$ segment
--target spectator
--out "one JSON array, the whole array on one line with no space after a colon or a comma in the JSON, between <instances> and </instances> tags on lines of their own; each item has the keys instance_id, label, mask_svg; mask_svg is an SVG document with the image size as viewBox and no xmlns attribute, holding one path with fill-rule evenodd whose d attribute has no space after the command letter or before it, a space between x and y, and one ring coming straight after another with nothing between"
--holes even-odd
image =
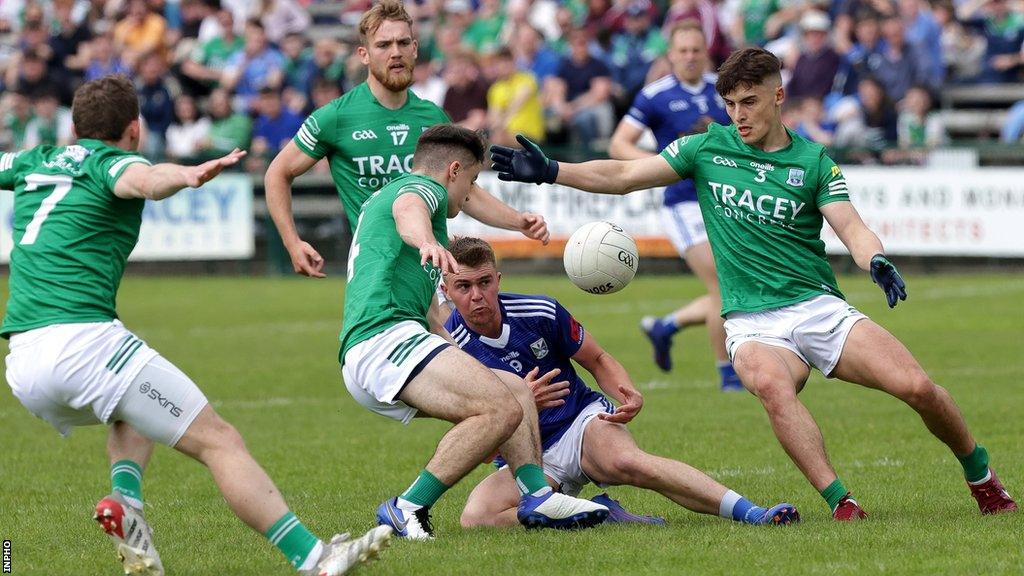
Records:
<instances>
[{"instance_id":1,"label":"spectator","mask_svg":"<svg viewBox=\"0 0 1024 576\"><path fill-rule=\"evenodd\" d=\"M243 52L245 45L244 39L234 33L233 14L228 10L222 9L217 11L216 16L217 21L222 31L220 35L200 44L182 64L181 69L184 75L209 89L217 86L224 75L229 63L239 54Z\"/></svg>"},{"instance_id":2,"label":"spectator","mask_svg":"<svg viewBox=\"0 0 1024 576\"><path fill-rule=\"evenodd\" d=\"M825 13L817 11L806 11L800 19L800 26L802 42L800 53L787 86L787 96L796 99L810 96L821 100L831 91L840 65L840 57L828 43L829 18Z\"/></svg>"},{"instance_id":3,"label":"spectator","mask_svg":"<svg viewBox=\"0 0 1024 576\"><path fill-rule=\"evenodd\" d=\"M278 44L282 43L286 36L290 34L300 34L306 32L311 23L311 16L294 0L254 0L254 3L261 3L260 20L264 27L268 39L271 43Z\"/></svg>"},{"instance_id":4,"label":"spectator","mask_svg":"<svg viewBox=\"0 0 1024 576\"><path fill-rule=\"evenodd\" d=\"M926 72L929 86L938 86L945 80L945 70L943 62L942 30L926 0L899 0L899 13L904 22L907 43L918 47L922 56L927 59L924 65Z\"/></svg>"},{"instance_id":5,"label":"spectator","mask_svg":"<svg viewBox=\"0 0 1024 576\"><path fill-rule=\"evenodd\" d=\"M75 22L72 11L74 3L66 0L54 2L56 32L49 38L49 46L52 52L52 62L61 72L64 78L73 84L77 84L76 80L81 80L81 69L70 66L84 44L91 40L92 35L88 28Z\"/></svg>"},{"instance_id":6,"label":"spectator","mask_svg":"<svg viewBox=\"0 0 1024 576\"><path fill-rule=\"evenodd\" d=\"M986 41L986 50L981 74L975 80L979 82L996 83L1014 82L1018 80L1022 62L1021 50L1024 43L1024 14L1017 10L1011 9L1007 0L968 0L959 5L958 14L966 24L982 31Z\"/></svg>"},{"instance_id":7,"label":"spectator","mask_svg":"<svg viewBox=\"0 0 1024 576\"><path fill-rule=\"evenodd\" d=\"M311 93L313 80L317 73L317 67L314 61L311 50L308 49L305 36L299 33L288 33L281 44L283 63L282 70L284 87L295 90L308 98Z\"/></svg>"},{"instance_id":8,"label":"spectator","mask_svg":"<svg viewBox=\"0 0 1024 576\"><path fill-rule=\"evenodd\" d=\"M961 82L973 79L981 74L986 46L984 39L972 33L955 18L955 11L951 0L941 0L935 4L934 13L936 20L941 28L942 60L946 78L953 82Z\"/></svg>"},{"instance_id":9,"label":"spectator","mask_svg":"<svg viewBox=\"0 0 1024 576\"><path fill-rule=\"evenodd\" d=\"M508 48L501 48L494 56L493 67L496 73L496 80L487 92L487 120L490 132L491 143L509 146L517 145L514 136L520 132L538 143L545 139L544 118L537 82L531 74L517 70L512 53Z\"/></svg>"},{"instance_id":10,"label":"spectator","mask_svg":"<svg viewBox=\"0 0 1024 576\"><path fill-rule=\"evenodd\" d=\"M120 58L114 50L112 34L106 33L95 36L91 42L83 45L83 49L76 61L81 61L84 66L84 81L91 81L109 75L121 74L129 77L133 76L131 67Z\"/></svg>"},{"instance_id":11,"label":"spectator","mask_svg":"<svg viewBox=\"0 0 1024 576\"><path fill-rule=\"evenodd\" d=\"M26 133L28 125L33 117L33 109L29 98L17 91L8 91L3 97L3 107L4 111L3 122L3 133L5 137L0 142L0 146L7 150L14 151L26 149Z\"/></svg>"},{"instance_id":12,"label":"spectator","mask_svg":"<svg viewBox=\"0 0 1024 576\"><path fill-rule=\"evenodd\" d=\"M302 124L304 117L289 110L284 106L280 95L273 88L265 87L260 90L255 109L258 115L253 125L253 142L251 147L254 155L271 158L277 154L284 145L293 138Z\"/></svg>"},{"instance_id":13,"label":"spectator","mask_svg":"<svg viewBox=\"0 0 1024 576\"><path fill-rule=\"evenodd\" d=\"M892 0L840 0L835 21L835 39L837 52L844 55L854 48L854 41L861 41L856 38L856 30L857 24L866 19L872 19L878 21L882 18L896 13L895 7Z\"/></svg>"},{"instance_id":14,"label":"spectator","mask_svg":"<svg viewBox=\"0 0 1024 576\"><path fill-rule=\"evenodd\" d=\"M514 32L514 39L510 47L515 58L518 69L532 74L538 83L542 85L546 80L557 72L560 62L560 56L555 52L544 45L544 40L539 31L531 25L522 25Z\"/></svg>"},{"instance_id":15,"label":"spectator","mask_svg":"<svg viewBox=\"0 0 1024 576\"><path fill-rule=\"evenodd\" d=\"M228 62L221 81L224 87L235 91L239 106L243 110L248 110L251 103L262 88L278 89L282 82L283 57L278 51L269 46L264 29L259 20L252 19L246 24L244 47L242 51L235 54Z\"/></svg>"},{"instance_id":16,"label":"spectator","mask_svg":"<svg viewBox=\"0 0 1024 576\"><path fill-rule=\"evenodd\" d=\"M577 143L589 149L600 148L602 143L610 137L614 122L614 114L610 98L612 90L611 74L609 68L591 55L588 48L589 37L585 29L575 29L569 35L570 55L562 60L558 73L547 81L545 88L545 99L547 106L563 125L569 127L570 134Z\"/></svg>"},{"instance_id":17,"label":"spectator","mask_svg":"<svg viewBox=\"0 0 1024 576\"><path fill-rule=\"evenodd\" d=\"M487 106L488 86L481 76L481 70L471 54L463 52L450 55L444 71L444 76L447 86L442 107L452 122L472 130L481 130L487 127Z\"/></svg>"},{"instance_id":18,"label":"spectator","mask_svg":"<svg viewBox=\"0 0 1024 576\"><path fill-rule=\"evenodd\" d=\"M771 16L780 10L780 0L741 0L737 18L734 19L731 31L733 41L736 46L762 46L767 39L765 32L765 26Z\"/></svg>"},{"instance_id":19,"label":"spectator","mask_svg":"<svg viewBox=\"0 0 1024 576\"><path fill-rule=\"evenodd\" d=\"M325 38L316 41L313 46L314 77L326 79L340 87L345 79L345 62L342 46L335 40Z\"/></svg>"},{"instance_id":20,"label":"spectator","mask_svg":"<svg viewBox=\"0 0 1024 576\"><path fill-rule=\"evenodd\" d=\"M199 111L192 96L182 95L174 101L175 122L168 127L166 153L169 158L176 161L195 158L200 153L200 144L210 139L211 123L210 119L199 115Z\"/></svg>"},{"instance_id":21,"label":"spectator","mask_svg":"<svg viewBox=\"0 0 1024 576\"><path fill-rule=\"evenodd\" d=\"M857 113L840 123L836 131L835 146L864 149L877 154L888 146L895 144L897 140L897 119L894 107L880 81L868 76L860 81L857 92Z\"/></svg>"},{"instance_id":22,"label":"spectator","mask_svg":"<svg viewBox=\"0 0 1024 576\"><path fill-rule=\"evenodd\" d=\"M612 35L610 55L610 61L614 82L620 88L622 100L631 103L636 94L644 86L647 73L652 63L666 52L667 44L665 39L658 29L651 26L650 8L650 0L633 0L626 8L622 31Z\"/></svg>"},{"instance_id":23,"label":"spectator","mask_svg":"<svg viewBox=\"0 0 1024 576\"><path fill-rule=\"evenodd\" d=\"M875 12L869 11L859 13L854 30L856 41L852 46L843 56L835 84L840 94L845 95L854 94L862 78L870 75L869 63L881 59L880 53L884 48L881 38L881 27L879 18Z\"/></svg>"},{"instance_id":24,"label":"spectator","mask_svg":"<svg viewBox=\"0 0 1024 576\"><path fill-rule=\"evenodd\" d=\"M44 94L57 94L61 103L69 103L71 99L70 88L49 72L45 57L35 52L31 51L21 55L8 71L7 88L17 90L29 98L34 99Z\"/></svg>"},{"instance_id":25,"label":"spectator","mask_svg":"<svg viewBox=\"0 0 1024 576\"><path fill-rule=\"evenodd\" d=\"M504 14L501 8L501 0L481 0L480 7L472 21L466 29L462 36L462 42L466 47L479 54L492 54L498 49L500 35L504 22Z\"/></svg>"},{"instance_id":26,"label":"spectator","mask_svg":"<svg viewBox=\"0 0 1024 576\"><path fill-rule=\"evenodd\" d=\"M126 17L115 26L113 36L116 49L122 58L130 65L134 67L137 61L147 54L154 53L166 58L165 38L167 34L167 23L163 17L153 12L145 0L129 0Z\"/></svg>"},{"instance_id":27,"label":"spectator","mask_svg":"<svg viewBox=\"0 0 1024 576\"><path fill-rule=\"evenodd\" d=\"M342 92L339 84L326 78L320 77L314 80L312 90L312 109L318 109L326 105L341 96Z\"/></svg>"},{"instance_id":28,"label":"spectator","mask_svg":"<svg viewBox=\"0 0 1024 576\"><path fill-rule=\"evenodd\" d=\"M199 149L206 152L208 156L218 157L228 153L235 148L249 149L252 137L252 121L248 115L233 112L231 96L225 89L219 88L212 91L208 101L208 110L212 120L209 137L206 141L199 144Z\"/></svg>"},{"instance_id":29,"label":"spectator","mask_svg":"<svg viewBox=\"0 0 1024 576\"><path fill-rule=\"evenodd\" d=\"M164 78L167 71L165 60L159 52L153 52L142 57L139 66L139 74L136 85L140 103L140 112L146 124L147 136L144 143L143 154L151 158L162 158L164 153L166 132L174 118L174 110L173 99Z\"/></svg>"},{"instance_id":30,"label":"spectator","mask_svg":"<svg viewBox=\"0 0 1024 576\"><path fill-rule=\"evenodd\" d=\"M900 107L897 129L897 141L900 148L933 148L945 145L949 141L940 115L933 110L931 94L927 86L915 85L908 90Z\"/></svg>"},{"instance_id":31,"label":"spectator","mask_svg":"<svg viewBox=\"0 0 1024 576\"><path fill-rule=\"evenodd\" d=\"M918 46L907 44L903 22L899 16L894 15L885 18L882 24L882 34L884 42L879 58L869 60L867 68L874 77L882 82L889 97L896 103L902 99L911 85L918 84L928 84L927 57L923 56L921 50Z\"/></svg>"},{"instance_id":32,"label":"spectator","mask_svg":"<svg viewBox=\"0 0 1024 576\"><path fill-rule=\"evenodd\" d=\"M835 124L827 121L823 104L820 98L813 96L806 96L794 101L795 107L795 122L791 127L797 134L812 141L827 147L832 146L836 128Z\"/></svg>"},{"instance_id":33,"label":"spectator","mask_svg":"<svg viewBox=\"0 0 1024 576\"><path fill-rule=\"evenodd\" d=\"M223 35L225 30L218 19L218 10L214 9L211 0L181 0L181 15L182 19L181 34L184 39L189 39L193 41L188 47L190 51L194 48Z\"/></svg>"},{"instance_id":34,"label":"spectator","mask_svg":"<svg viewBox=\"0 0 1024 576\"><path fill-rule=\"evenodd\" d=\"M30 148L41 145L65 146L72 143L74 139L71 113L69 109L60 106L58 94L53 91L48 91L35 96L33 104L33 117L27 124L25 131L25 147Z\"/></svg>"},{"instance_id":35,"label":"spectator","mask_svg":"<svg viewBox=\"0 0 1024 576\"><path fill-rule=\"evenodd\" d=\"M445 81L436 73L433 62L420 56L413 70L414 84L409 88L419 97L429 101L440 107L443 103L447 87Z\"/></svg>"},{"instance_id":36,"label":"spectator","mask_svg":"<svg viewBox=\"0 0 1024 576\"><path fill-rule=\"evenodd\" d=\"M714 6L709 0L673 0L666 14L662 27L664 33L669 32L674 25L684 20L696 20L701 24L709 49L709 54L716 68L729 56L730 48L727 39L721 29Z\"/></svg>"}]
</instances>

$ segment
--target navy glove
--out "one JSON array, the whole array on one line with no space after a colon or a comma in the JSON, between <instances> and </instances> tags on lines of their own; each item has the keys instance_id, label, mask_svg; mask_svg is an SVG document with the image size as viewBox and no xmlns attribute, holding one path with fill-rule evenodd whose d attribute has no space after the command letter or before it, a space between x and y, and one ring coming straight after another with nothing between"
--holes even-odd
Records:
<instances>
[{"instance_id":1,"label":"navy glove","mask_svg":"<svg viewBox=\"0 0 1024 576\"><path fill-rule=\"evenodd\" d=\"M496 145L491 146L492 168L498 172L498 179L505 181L518 181L538 184L545 183L554 183L558 173L558 163L546 157L540 147L519 133L515 138L523 146L522 150Z\"/></svg>"},{"instance_id":2,"label":"navy glove","mask_svg":"<svg viewBox=\"0 0 1024 576\"><path fill-rule=\"evenodd\" d=\"M870 274L873 281L881 287L886 296L889 308L894 308L899 300L906 300L907 294L904 280L899 273L894 265L883 254L877 254L870 260Z\"/></svg>"}]
</instances>

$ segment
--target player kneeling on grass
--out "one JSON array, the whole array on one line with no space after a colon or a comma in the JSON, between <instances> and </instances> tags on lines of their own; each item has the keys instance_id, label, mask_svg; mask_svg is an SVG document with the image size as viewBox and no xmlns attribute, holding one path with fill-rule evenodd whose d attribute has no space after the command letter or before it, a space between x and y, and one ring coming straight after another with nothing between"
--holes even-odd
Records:
<instances>
[{"instance_id":1,"label":"player kneeling on grass","mask_svg":"<svg viewBox=\"0 0 1024 576\"><path fill-rule=\"evenodd\" d=\"M751 524L789 524L800 519L794 506L784 503L765 510L687 464L648 454L637 446L625 425L641 410L644 401L620 363L607 353L557 301L545 296L499 293L501 277L491 247L481 239L465 237L454 240L449 249L459 264L458 272L444 275L444 291L457 307L445 325L459 347L493 370L529 377L539 412L544 471L550 484L567 494L575 495L590 480L599 485L630 485L650 489L691 510ZM505 466L484 479L471 494L461 517L462 526L506 526L515 524L516 481ZM609 521L663 523L660 519L632 515L605 494L594 499L610 507ZM621 404L615 409L605 396L590 389L574 371L573 360L592 374L603 391ZM565 381L548 384L556 374Z\"/></svg>"},{"instance_id":2,"label":"player kneeling on grass","mask_svg":"<svg viewBox=\"0 0 1024 576\"><path fill-rule=\"evenodd\" d=\"M443 334L443 326L431 326L427 316L443 273L457 273L458 265L448 250L447 219L457 216L467 200L482 166L486 146L479 133L445 123L423 131L414 153L412 173L398 176L364 203L351 243L340 355L345 385L356 401L371 411L407 424L418 414L455 423L441 440L431 460L405 493L383 502L377 510L378 521L395 529L397 535L413 539L430 539L433 535L428 511L444 492L497 450L511 463L520 492L517 520L528 527L587 527L604 521L609 511L602 505L553 492L546 483L540 465L540 447L536 412L529 389L513 376L506 381L429 329Z\"/></svg>"},{"instance_id":3,"label":"player kneeling on grass","mask_svg":"<svg viewBox=\"0 0 1024 576\"><path fill-rule=\"evenodd\" d=\"M866 518L829 463L820 429L797 396L814 366L826 375L887 392L905 402L919 414L929 431L946 444L961 463L970 491L983 515L1018 509L991 468L987 451L975 441L957 405L947 391L933 382L899 339L846 303L819 239L826 220L858 263L883 290L890 308L907 297L904 280L884 254L880 240L863 222L850 200L844 175L822 147L788 130L780 119L784 95L778 58L761 48L749 48L734 52L720 68L716 88L734 125L727 127L711 124L706 133L681 137L656 156L629 161L599 160L578 164L560 163L547 159L537 145L520 136L525 151L493 146L492 157L500 179L565 185L596 193L618 194L670 184L689 177L694 180L721 287L728 353L745 387L762 401L776 436L792 460L829 505L836 521Z\"/></svg>"},{"instance_id":4,"label":"player kneeling on grass","mask_svg":"<svg viewBox=\"0 0 1024 576\"><path fill-rule=\"evenodd\" d=\"M338 536L326 545L308 531L287 506L276 486L250 455L237 431L217 415L201 391L189 378L123 326L115 312L115 298L128 256L137 242L145 199L162 200L187 187L199 187L245 156L240 150L197 166L151 163L136 154L140 139L139 102L132 83L121 75L88 82L75 92L72 114L77 143L69 146L44 146L0 156L0 189L15 190L13 247L6 313L0 333L10 340L6 377L15 395L27 409L67 436L74 426L111 423L108 445L113 492L96 505L96 519L115 543L126 574L163 575L163 568L143 514L142 475L156 441L171 446L206 465L231 509L245 523L266 536L303 575L339 575L373 555L385 544L392 531L378 527L356 540Z\"/></svg>"}]
</instances>

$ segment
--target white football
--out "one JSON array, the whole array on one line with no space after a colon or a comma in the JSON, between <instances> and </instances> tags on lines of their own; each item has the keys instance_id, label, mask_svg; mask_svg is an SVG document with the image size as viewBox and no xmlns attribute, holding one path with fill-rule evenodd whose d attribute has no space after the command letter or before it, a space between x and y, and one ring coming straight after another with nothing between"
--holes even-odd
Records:
<instances>
[{"instance_id":1,"label":"white football","mask_svg":"<svg viewBox=\"0 0 1024 576\"><path fill-rule=\"evenodd\" d=\"M638 254L635 242L629 234L619 227L609 222L598 221L583 225L571 235L565 248L563 258L565 270L570 280L580 289L593 294L609 294L621 290L634 278L638 265Z\"/></svg>"}]
</instances>

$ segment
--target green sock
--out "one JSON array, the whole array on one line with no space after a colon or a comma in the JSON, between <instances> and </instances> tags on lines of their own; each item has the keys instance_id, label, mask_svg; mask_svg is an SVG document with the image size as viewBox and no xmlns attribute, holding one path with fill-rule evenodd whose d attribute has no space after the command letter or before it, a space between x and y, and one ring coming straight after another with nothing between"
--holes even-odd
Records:
<instances>
[{"instance_id":1,"label":"green sock","mask_svg":"<svg viewBox=\"0 0 1024 576\"><path fill-rule=\"evenodd\" d=\"M136 462L129 460L121 460L112 464L110 472L111 476L112 492L120 494L129 505L139 510L143 510L143 499L141 489L141 485L143 470Z\"/></svg>"},{"instance_id":2,"label":"green sock","mask_svg":"<svg viewBox=\"0 0 1024 576\"><path fill-rule=\"evenodd\" d=\"M269 541L281 551L294 568L299 569L306 564L311 552L316 548L319 541L299 520L294 513L289 511L277 521L273 525L264 535Z\"/></svg>"},{"instance_id":3,"label":"green sock","mask_svg":"<svg viewBox=\"0 0 1024 576\"><path fill-rule=\"evenodd\" d=\"M826 501L828 505L833 512L835 511L841 499L849 492L838 477L831 484L821 491L821 495Z\"/></svg>"},{"instance_id":4,"label":"green sock","mask_svg":"<svg viewBox=\"0 0 1024 576\"><path fill-rule=\"evenodd\" d=\"M963 457L958 458L964 470L965 477L968 482L977 482L985 478L988 473L989 459L987 451L982 445L976 444L974 450L969 454Z\"/></svg>"},{"instance_id":5,"label":"green sock","mask_svg":"<svg viewBox=\"0 0 1024 576\"><path fill-rule=\"evenodd\" d=\"M427 470L425 468L419 475L412 485L399 497L419 506L430 507L447 491L448 487Z\"/></svg>"},{"instance_id":6,"label":"green sock","mask_svg":"<svg viewBox=\"0 0 1024 576\"><path fill-rule=\"evenodd\" d=\"M545 488L549 488L543 472L542 468L534 464L524 464L515 470L514 474L517 486L522 495L533 494Z\"/></svg>"}]
</instances>

